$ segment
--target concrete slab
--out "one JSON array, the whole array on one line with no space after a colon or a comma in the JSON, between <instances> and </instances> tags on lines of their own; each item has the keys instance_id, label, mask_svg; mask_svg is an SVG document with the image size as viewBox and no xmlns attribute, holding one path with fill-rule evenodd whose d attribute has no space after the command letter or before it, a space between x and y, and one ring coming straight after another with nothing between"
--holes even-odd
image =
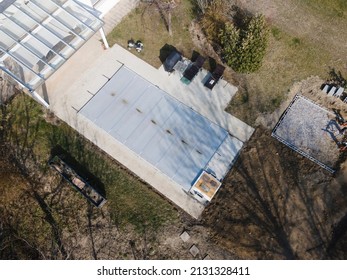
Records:
<instances>
[{"instance_id":1,"label":"concrete slab","mask_svg":"<svg viewBox=\"0 0 347 280\"><path fill-rule=\"evenodd\" d=\"M190 238L190 236L187 231L184 231L180 236L180 238L184 241L182 242L187 242Z\"/></svg>"},{"instance_id":2,"label":"concrete slab","mask_svg":"<svg viewBox=\"0 0 347 280\"><path fill-rule=\"evenodd\" d=\"M200 251L196 245L192 245L190 249L189 248L189 252L193 255L191 256L196 257L199 253Z\"/></svg>"}]
</instances>

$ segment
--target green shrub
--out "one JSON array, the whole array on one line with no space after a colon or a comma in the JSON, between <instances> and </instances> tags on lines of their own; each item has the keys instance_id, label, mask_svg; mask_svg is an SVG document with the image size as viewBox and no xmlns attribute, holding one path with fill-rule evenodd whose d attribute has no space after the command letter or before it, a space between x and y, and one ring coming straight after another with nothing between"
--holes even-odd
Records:
<instances>
[{"instance_id":1,"label":"green shrub","mask_svg":"<svg viewBox=\"0 0 347 280\"><path fill-rule=\"evenodd\" d=\"M266 48L268 43L269 31L266 25L265 17L262 15L258 15L254 17L246 24L244 29L238 29L231 23L226 23L224 27L220 30L220 34L219 38L222 49L222 55L227 64L237 72L246 73L254 72L260 68L264 56L266 52Z\"/></svg>"}]
</instances>

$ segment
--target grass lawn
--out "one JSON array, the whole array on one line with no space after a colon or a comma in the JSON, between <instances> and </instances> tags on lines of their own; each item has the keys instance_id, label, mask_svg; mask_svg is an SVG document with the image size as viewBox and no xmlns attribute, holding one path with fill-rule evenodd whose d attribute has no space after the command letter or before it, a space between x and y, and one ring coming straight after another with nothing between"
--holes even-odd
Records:
<instances>
[{"instance_id":1,"label":"grass lawn","mask_svg":"<svg viewBox=\"0 0 347 280\"><path fill-rule=\"evenodd\" d=\"M193 17L192 12L192 6L190 0L183 0L174 10L172 16L172 26L173 34L171 37L167 30L165 23L156 7L153 5L149 6L142 3L136 8L118 25L106 36L111 46L116 43L126 48L128 39L141 40L144 44L144 50L138 55L143 59L153 66L158 68L162 63L159 58L160 54L160 49L166 45L170 45L175 47L186 57L190 58L192 54L193 50L202 51L195 48L195 50L190 36L189 29Z\"/></svg>"},{"instance_id":2,"label":"grass lawn","mask_svg":"<svg viewBox=\"0 0 347 280\"><path fill-rule=\"evenodd\" d=\"M322 16L327 18L336 17L343 17L347 15L347 1L345 0L294 0L294 2L300 5L305 5L311 9L313 11L319 13L321 17Z\"/></svg>"},{"instance_id":3,"label":"grass lawn","mask_svg":"<svg viewBox=\"0 0 347 280\"><path fill-rule=\"evenodd\" d=\"M259 114L274 111L279 105L294 82L299 81L313 75L326 79L330 78L329 72L332 68L337 72L341 71L343 76L347 78L347 66L345 58L346 49L341 47L341 38L347 38L346 20L347 16L347 1L343 0L291 0L292 3L286 2L288 10L287 14L271 20L271 36L267 52L260 70L248 75L238 75L239 87L239 92L226 110L253 125ZM295 16L295 11L307 17ZM290 18L296 23L294 31ZM323 26L315 26L314 22L319 22ZM300 23L304 26L301 32ZM290 4L294 9L289 9Z\"/></svg>"},{"instance_id":4,"label":"grass lawn","mask_svg":"<svg viewBox=\"0 0 347 280\"><path fill-rule=\"evenodd\" d=\"M227 111L240 118L248 123L253 124L260 113L265 113L274 111L280 104L282 100L286 98L286 94L293 83L301 80L313 75L317 75L323 78L327 78L330 67L334 67L333 61L335 60L332 54L319 46L313 45L305 40L290 35L282 31L276 27L272 27L269 46L261 68L257 72L250 74L238 74L239 86L239 93L229 104Z\"/></svg>"},{"instance_id":5,"label":"grass lawn","mask_svg":"<svg viewBox=\"0 0 347 280\"><path fill-rule=\"evenodd\" d=\"M141 233L144 229L158 230L161 226L174 221L177 217L177 211L170 204L122 166L80 135L70 127L64 123L58 125L53 125L45 121L42 109L33 99L23 94L18 94L6 108L6 112L2 112L2 118L7 119L5 128L7 141L14 147L12 151L23 164L34 162L44 174L49 168L47 163L50 157L55 154L57 150L63 151L81 165L85 172L93 175L101 184L107 199L107 206L116 225L120 227L131 224ZM85 206L85 200L81 196L80 203ZM75 196L80 196L77 192Z\"/></svg>"}]
</instances>

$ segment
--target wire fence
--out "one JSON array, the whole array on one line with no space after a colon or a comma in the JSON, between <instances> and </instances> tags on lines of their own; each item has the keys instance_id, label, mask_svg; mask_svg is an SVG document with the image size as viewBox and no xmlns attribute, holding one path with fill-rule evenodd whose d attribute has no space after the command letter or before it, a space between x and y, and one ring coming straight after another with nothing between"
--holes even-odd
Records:
<instances>
[{"instance_id":1,"label":"wire fence","mask_svg":"<svg viewBox=\"0 0 347 280\"><path fill-rule=\"evenodd\" d=\"M279 120L273 130L271 135L276 139L298 153L314 162L325 169L331 173L335 173L336 170L307 152L303 151L303 149L295 145L295 141L290 142L282 137L279 133L277 133L279 129L284 122L289 113L292 109L293 105L301 99L309 102L309 106L315 109L319 109L319 111L327 114L328 116L333 114L327 110L319 105L304 97L298 94L297 93L287 108L281 116ZM309 134L305 129L301 129L302 135L300 135L301 138L307 141L307 143L313 142L315 141L314 136L319 137L318 135L307 135ZM306 118L297 113L298 120L294 123L289 123L293 126L302 126L302 122L304 122ZM320 131L320 128L314 128L313 131ZM316 153L324 153L325 151L318 150ZM294 136L290 136L294 139L299 135ZM310 112L305 112L306 114L310 114ZM306 147L307 150L310 150L309 147Z\"/></svg>"}]
</instances>

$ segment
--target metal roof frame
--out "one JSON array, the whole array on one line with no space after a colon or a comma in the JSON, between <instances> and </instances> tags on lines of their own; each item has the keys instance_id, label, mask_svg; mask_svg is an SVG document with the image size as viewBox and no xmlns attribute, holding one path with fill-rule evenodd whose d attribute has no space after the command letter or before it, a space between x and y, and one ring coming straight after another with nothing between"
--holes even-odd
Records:
<instances>
[{"instance_id":1,"label":"metal roof frame","mask_svg":"<svg viewBox=\"0 0 347 280\"><path fill-rule=\"evenodd\" d=\"M40 86L86 42L90 38L103 26L103 22L100 18L101 13L96 10L92 7L86 7L85 4L75 0L5 0L0 3L0 69L5 73L11 77L23 87L33 92Z\"/></svg>"},{"instance_id":2,"label":"metal roof frame","mask_svg":"<svg viewBox=\"0 0 347 280\"><path fill-rule=\"evenodd\" d=\"M44 25L40 22L35 19L26 11L22 9L16 5L13 6L15 7L35 21L38 25L45 29L52 34L58 38L62 42L67 46L73 49L73 50L77 50L73 46L63 41L64 38L59 36L53 29L48 29L48 27ZM42 43L45 44L47 44L43 42L45 41L40 40L38 37L34 36L34 33L27 33L32 36L33 36ZM26 29L21 26L21 28L22 28L27 31ZM46 45L46 46L50 48L50 47Z\"/></svg>"},{"instance_id":3,"label":"metal roof frame","mask_svg":"<svg viewBox=\"0 0 347 280\"><path fill-rule=\"evenodd\" d=\"M52 13L52 14L35 1L33 0L30 2L32 3L47 15L48 17L53 19L57 21L62 25L64 26L68 29L70 29L70 27L65 24L67 23L62 22L58 17L54 17L54 14L56 11ZM79 34L75 32L71 29L70 32L71 32L76 36L80 37L83 40L87 40L84 37ZM50 1L54 2L52 0Z\"/></svg>"}]
</instances>

